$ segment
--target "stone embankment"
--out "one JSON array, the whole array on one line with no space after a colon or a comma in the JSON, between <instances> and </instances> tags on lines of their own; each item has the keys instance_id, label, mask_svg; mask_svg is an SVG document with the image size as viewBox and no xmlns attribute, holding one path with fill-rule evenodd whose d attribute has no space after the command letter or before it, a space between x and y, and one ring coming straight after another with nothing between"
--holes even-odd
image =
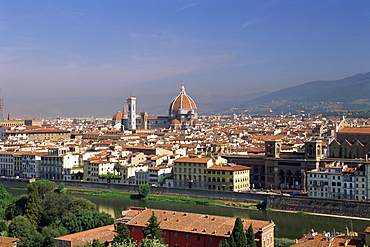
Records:
<instances>
[{"instance_id":1,"label":"stone embankment","mask_svg":"<svg viewBox=\"0 0 370 247\"><path fill-rule=\"evenodd\" d=\"M273 209L291 211L299 211L312 213L354 217L363 218L370 218L370 203L368 202L351 201L339 200L331 200L327 199L292 197L273 196L269 196L266 201L266 209Z\"/></svg>"},{"instance_id":2,"label":"stone embankment","mask_svg":"<svg viewBox=\"0 0 370 247\"><path fill-rule=\"evenodd\" d=\"M370 218L370 202L335 200L313 198L286 196L269 193L244 193L220 191L215 191L192 189L188 189L164 187L151 187L151 193L156 194L209 198L207 199L230 201L244 203L259 203L267 209L273 209L289 211L299 211L313 213L355 217L366 218ZM55 181L58 184L64 182L66 188L86 190L107 190L133 193L137 193L138 186L134 185L103 183L98 183L74 181ZM25 179L20 179L0 178L0 182L4 185L5 188L25 188L29 181Z\"/></svg>"}]
</instances>

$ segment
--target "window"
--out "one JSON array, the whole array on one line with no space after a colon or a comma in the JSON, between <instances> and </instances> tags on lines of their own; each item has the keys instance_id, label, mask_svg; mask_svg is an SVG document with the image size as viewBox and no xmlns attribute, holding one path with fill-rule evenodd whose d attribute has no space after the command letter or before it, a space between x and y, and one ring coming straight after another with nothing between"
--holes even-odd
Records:
<instances>
[{"instance_id":1,"label":"window","mask_svg":"<svg viewBox=\"0 0 370 247\"><path fill-rule=\"evenodd\" d=\"M212 243L212 239L213 240L211 235L210 237L209 235L209 242Z\"/></svg>"},{"instance_id":2,"label":"window","mask_svg":"<svg viewBox=\"0 0 370 247\"><path fill-rule=\"evenodd\" d=\"M197 241L200 241L200 236L201 235L197 234Z\"/></svg>"},{"instance_id":3,"label":"window","mask_svg":"<svg viewBox=\"0 0 370 247\"><path fill-rule=\"evenodd\" d=\"M174 238L177 238L177 232L174 232Z\"/></svg>"},{"instance_id":4,"label":"window","mask_svg":"<svg viewBox=\"0 0 370 247\"><path fill-rule=\"evenodd\" d=\"M188 233L185 233L185 239L189 239L189 237Z\"/></svg>"}]
</instances>

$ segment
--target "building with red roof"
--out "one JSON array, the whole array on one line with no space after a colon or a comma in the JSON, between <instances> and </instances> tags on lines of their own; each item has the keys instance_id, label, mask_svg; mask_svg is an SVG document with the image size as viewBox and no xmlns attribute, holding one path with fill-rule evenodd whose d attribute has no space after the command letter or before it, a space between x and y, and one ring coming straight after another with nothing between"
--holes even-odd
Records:
<instances>
[{"instance_id":1,"label":"building with red roof","mask_svg":"<svg viewBox=\"0 0 370 247\"><path fill-rule=\"evenodd\" d=\"M131 237L136 241L139 242L144 238L143 231L146 226L149 219L153 213L156 216L162 230L162 235L165 243L170 246L185 247L191 246L194 247L217 247L220 242L225 242L231 235L235 222L235 218L229 217L209 215L164 210L141 208L131 208L122 212L122 216L127 220L126 224L131 233ZM259 220L243 219L242 222L245 230L252 225L255 236L257 247L274 247L274 230L275 224L271 221L263 221Z\"/></svg>"}]
</instances>

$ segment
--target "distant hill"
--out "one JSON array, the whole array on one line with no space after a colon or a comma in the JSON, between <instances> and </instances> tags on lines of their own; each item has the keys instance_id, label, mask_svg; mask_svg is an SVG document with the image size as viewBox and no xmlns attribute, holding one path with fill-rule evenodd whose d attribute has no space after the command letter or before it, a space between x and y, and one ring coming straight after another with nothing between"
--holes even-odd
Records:
<instances>
[{"instance_id":1,"label":"distant hill","mask_svg":"<svg viewBox=\"0 0 370 247\"><path fill-rule=\"evenodd\" d=\"M306 83L296 86L291 87L267 94L257 98L243 102L237 106L241 112L260 113L266 113L270 112L277 113L285 113L333 111L336 110L370 110L370 72L365 74L359 74L339 80L331 81L317 81Z\"/></svg>"}]
</instances>

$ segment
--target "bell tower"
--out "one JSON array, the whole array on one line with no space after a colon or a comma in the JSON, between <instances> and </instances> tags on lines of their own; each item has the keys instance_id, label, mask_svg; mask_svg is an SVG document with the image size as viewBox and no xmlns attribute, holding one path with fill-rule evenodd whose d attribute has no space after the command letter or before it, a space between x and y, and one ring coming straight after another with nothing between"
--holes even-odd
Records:
<instances>
[{"instance_id":1,"label":"bell tower","mask_svg":"<svg viewBox=\"0 0 370 247\"><path fill-rule=\"evenodd\" d=\"M136 129L136 97L131 96L126 98L127 105L128 119L128 125L129 129Z\"/></svg>"},{"instance_id":2,"label":"bell tower","mask_svg":"<svg viewBox=\"0 0 370 247\"><path fill-rule=\"evenodd\" d=\"M321 160L322 154L322 141L320 140L316 140L314 141L305 141L305 159L313 159L318 161Z\"/></svg>"},{"instance_id":3,"label":"bell tower","mask_svg":"<svg viewBox=\"0 0 370 247\"><path fill-rule=\"evenodd\" d=\"M274 158L278 158L280 157L281 147L281 140L266 140L265 143L265 156L268 157Z\"/></svg>"}]
</instances>

